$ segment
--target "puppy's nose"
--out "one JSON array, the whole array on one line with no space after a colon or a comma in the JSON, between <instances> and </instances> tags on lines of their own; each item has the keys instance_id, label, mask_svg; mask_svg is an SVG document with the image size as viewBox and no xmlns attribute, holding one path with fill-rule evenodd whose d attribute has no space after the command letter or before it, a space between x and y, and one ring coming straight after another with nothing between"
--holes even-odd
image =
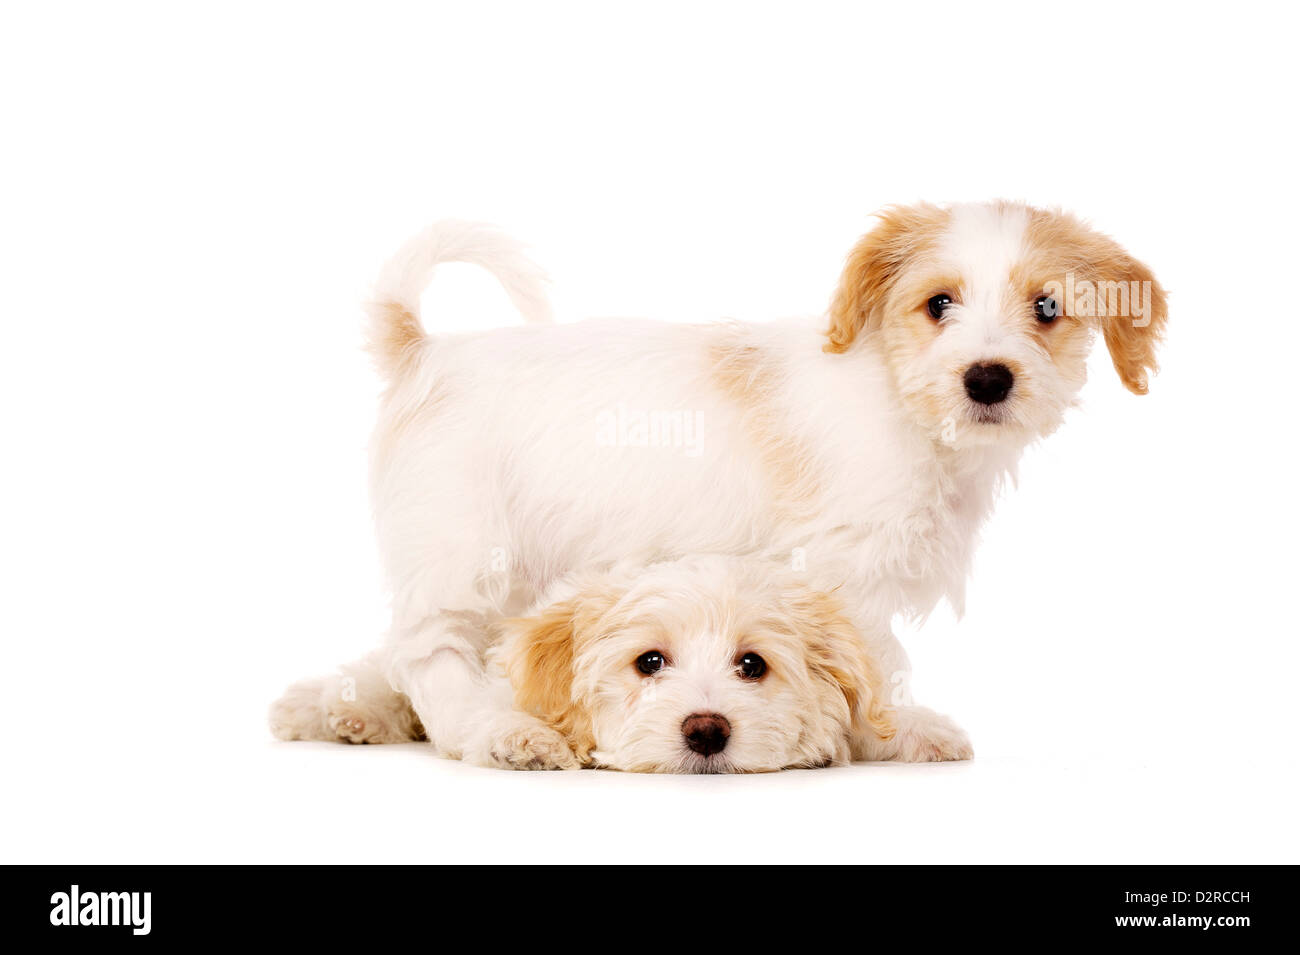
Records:
<instances>
[{"instance_id":1,"label":"puppy's nose","mask_svg":"<svg viewBox=\"0 0 1300 955\"><path fill-rule=\"evenodd\" d=\"M682 732L688 747L694 752L707 756L720 752L725 748L730 734L730 726L727 718L715 713L697 713L687 717L682 725Z\"/></svg>"},{"instance_id":2,"label":"puppy's nose","mask_svg":"<svg viewBox=\"0 0 1300 955\"><path fill-rule=\"evenodd\" d=\"M975 401L988 405L996 404L1004 400L1010 391L1014 380L1012 372L1006 365L999 363L981 363L969 366L964 376L964 383L967 394Z\"/></svg>"}]
</instances>

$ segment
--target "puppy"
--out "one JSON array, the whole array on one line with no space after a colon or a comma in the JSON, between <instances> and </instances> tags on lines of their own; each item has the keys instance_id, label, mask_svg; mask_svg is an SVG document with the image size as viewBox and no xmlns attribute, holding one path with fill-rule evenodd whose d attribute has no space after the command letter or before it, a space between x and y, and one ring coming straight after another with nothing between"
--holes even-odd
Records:
<instances>
[{"instance_id":1,"label":"puppy","mask_svg":"<svg viewBox=\"0 0 1300 955\"><path fill-rule=\"evenodd\" d=\"M951 720L910 703L908 658L890 630L894 615L924 615L943 597L960 613L976 534L1026 445L1056 430L1085 380L1086 355L1100 330L1121 381L1133 393L1145 394L1166 319L1165 293L1147 267L1070 215L1009 202L951 206L920 205L888 209L851 251L825 319L759 324L676 325L626 319L550 325L543 278L514 241L484 226L442 222L410 242L383 271L370 310L372 351L387 385L372 446L372 496L381 554L393 595L392 630L374 665L411 706L425 732L444 750L464 747L464 715L483 691L482 638L496 619L517 615L568 573L626 562L644 565L702 552L746 556L783 564L818 592L836 592L888 687L898 739L930 743L877 751L880 758L967 758L971 745ZM430 337L419 319L420 296L438 263L475 262L495 274L529 323L483 334Z\"/></svg>"},{"instance_id":2,"label":"puppy","mask_svg":"<svg viewBox=\"0 0 1300 955\"><path fill-rule=\"evenodd\" d=\"M444 755L506 769L565 769L594 766L639 772L686 773L752 772L838 764L928 742L898 739L880 676L835 597L805 587L794 574L760 561L711 556L630 569L581 573L562 580L524 616L490 624L482 691L465 699L458 732L439 745ZM272 726L279 737L393 742L424 737L418 719L406 700L385 684L372 661L346 668L340 677L298 684L272 710Z\"/></svg>"}]
</instances>

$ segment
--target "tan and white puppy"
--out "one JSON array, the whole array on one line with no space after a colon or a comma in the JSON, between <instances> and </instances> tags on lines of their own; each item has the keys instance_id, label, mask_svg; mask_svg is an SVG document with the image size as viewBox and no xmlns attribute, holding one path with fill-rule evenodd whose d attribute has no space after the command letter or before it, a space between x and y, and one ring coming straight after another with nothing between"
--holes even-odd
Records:
<instances>
[{"instance_id":1,"label":"tan and white puppy","mask_svg":"<svg viewBox=\"0 0 1300 955\"><path fill-rule=\"evenodd\" d=\"M439 746L445 756L508 769L565 769L594 766L639 772L686 773L752 772L842 764L914 748L909 758L940 758L944 753L919 753L929 740L899 738L883 698L886 686L836 598L808 588L793 573L761 561L711 556L635 568L576 574L559 582L529 614L491 624L481 693L466 701L459 747ZM422 727L406 699L385 685L373 660L347 666L338 676L297 685L272 710L273 729L282 738L389 742L423 738Z\"/></svg>"},{"instance_id":2,"label":"tan and white puppy","mask_svg":"<svg viewBox=\"0 0 1300 955\"><path fill-rule=\"evenodd\" d=\"M1058 427L1084 381L1086 354L1100 329L1123 384L1144 394L1166 318L1165 294L1148 269L1114 242L1066 214L1008 202L940 207L925 205L888 209L851 252L826 320L680 325L626 319L551 325L541 275L512 240L484 226L442 222L408 244L382 274L371 313L373 352L388 384L372 448L372 495L381 552L393 594L393 622L379 665L441 748L454 752L466 746L465 716L483 690L483 637L494 620L519 614L565 574L624 561L640 565L702 553L754 556L790 567L817 591L836 592L888 684L900 739L930 738L934 746L897 749L894 758L967 758L970 745L949 719L910 704L907 657L890 630L895 614L923 615L945 596L960 613L976 533L1025 447ZM421 294L440 261L475 262L497 275L529 324L480 334L430 337L418 319Z\"/></svg>"}]
</instances>

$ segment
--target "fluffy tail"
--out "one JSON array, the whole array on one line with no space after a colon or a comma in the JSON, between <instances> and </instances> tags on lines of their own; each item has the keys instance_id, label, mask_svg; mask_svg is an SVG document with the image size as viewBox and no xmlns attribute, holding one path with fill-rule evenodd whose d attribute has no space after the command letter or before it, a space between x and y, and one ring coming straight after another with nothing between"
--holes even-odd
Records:
<instances>
[{"instance_id":1,"label":"fluffy tail","mask_svg":"<svg viewBox=\"0 0 1300 955\"><path fill-rule=\"evenodd\" d=\"M446 220L436 223L406 243L382 270L367 310L370 317L369 346L383 375L390 379L397 378L427 338L419 316L420 296L431 280L437 265L443 262L469 262L485 268L496 277L527 322L540 323L552 321L544 273L524 254L522 244L494 227L480 223Z\"/></svg>"}]
</instances>

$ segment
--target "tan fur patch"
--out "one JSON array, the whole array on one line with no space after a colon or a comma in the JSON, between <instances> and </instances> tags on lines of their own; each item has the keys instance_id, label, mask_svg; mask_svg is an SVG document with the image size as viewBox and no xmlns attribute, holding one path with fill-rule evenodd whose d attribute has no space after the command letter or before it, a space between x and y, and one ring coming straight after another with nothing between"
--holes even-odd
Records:
<instances>
[{"instance_id":1,"label":"tan fur patch","mask_svg":"<svg viewBox=\"0 0 1300 955\"><path fill-rule=\"evenodd\" d=\"M845 351L863 329L878 325L883 304L905 267L914 267L939 240L949 220L949 211L928 204L891 208L878 213L880 222L859 240L849 255L831 304L826 351L837 353Z\"/></svg>"},{"instance_id":2,"label":"tan fur patch","mask_svg":"<svg viewBox=\"0 0 1300 955\"><path fill-rule=\"evenodd\" d=\"M387 379L395 379L418 353L418 346L426 339L418 318L403 305L393 302L376 302L366 305L371 321L368 347L381 374Z\"/></svg>"},{"instance_id":3,"label":"tan fur patch","mask_svg":"<svg viewBox=\"0 0 1300 955\"><path fill-rule=\"evenodd\" d=\"M820 490L820 480L812 454L802 441L783 425L776 403L781 384L779 365L758 347L744 339L740 331L727 331L710 349L712 376L717 387L740 409L746 433L757 451L772 488L774 503L791 517L807 516Z\"/></svg>"},{"instance_id":4,"label":"tan fur patch","mask_svg":"<svg viewBox=\"0 0 1300 955\"><path fill-rule=\"evenodd\" d=\"M884 704L886 690L883 678L867 650L864 639L848 619L838 598L824 592L808 591L798 594L791 607L802 618L800 631L805 637L809 669L813 674L833 681L845 696L853 728L860 732L869 731L884 741L892 739L896 732L890 709Z\"/></svg>"},{"instance_id":5,"label":"tan fur patch","mask_svg":"<svg viewBox=\"0 0 1300 955\"><path fill-rule=\"evenodd\" d=\"M618 595L610 590L594 593L585 593L569 601L554 605L536 617L511 619L505 623L508 628L518 628L519 635L505 663L518 707L534 715L561 733L584 766L591 763L590 755L595 746L591 712L587 702L576 697L573 690L574 660L582 644L597 635L599 622L618 599Z\"/></svg>"}]
</instances>

